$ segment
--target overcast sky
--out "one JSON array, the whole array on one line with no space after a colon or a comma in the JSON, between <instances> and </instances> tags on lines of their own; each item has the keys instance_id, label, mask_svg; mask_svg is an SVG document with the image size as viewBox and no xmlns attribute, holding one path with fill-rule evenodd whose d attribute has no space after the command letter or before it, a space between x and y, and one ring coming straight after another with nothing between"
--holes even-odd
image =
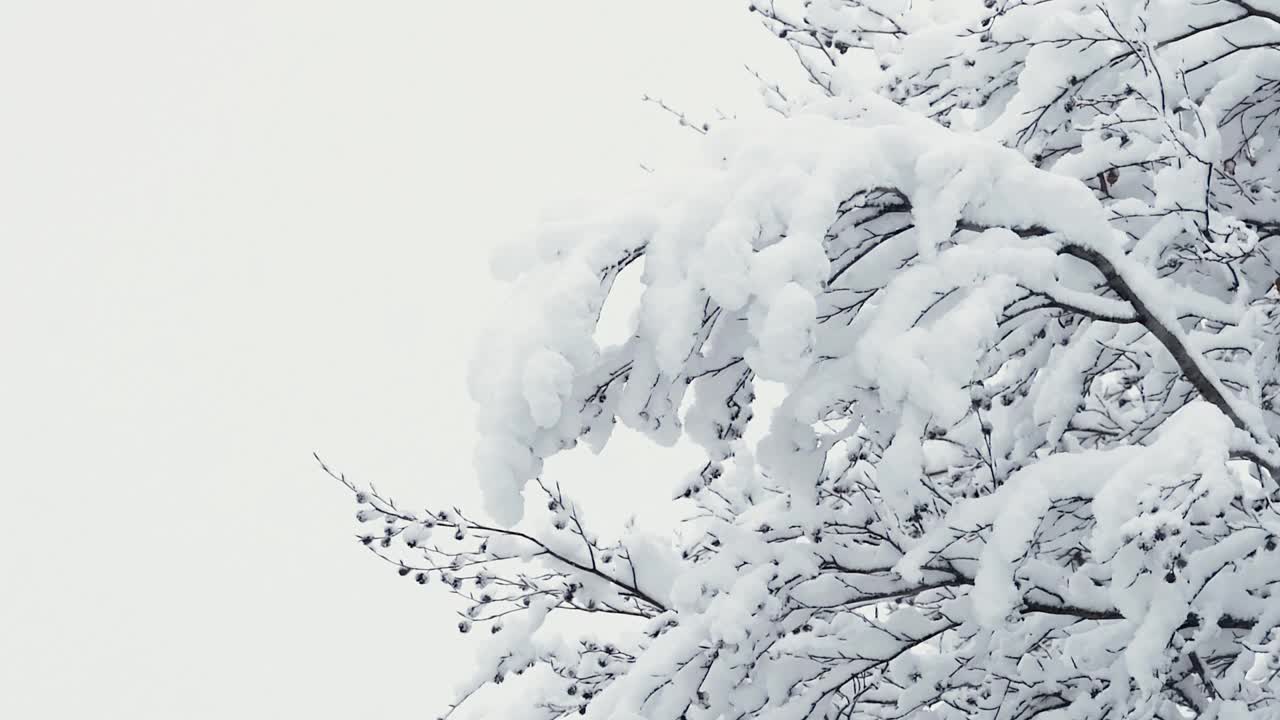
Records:
<instances>
[{"instance_id":1,"label":"overcast sky","mask_svg":"<svg viewBox=\"0 0 1280 720\"><path fill-rule=\"evenodd\" d=\"M508 297L487 275L490 249L517 236L540 207L570 193L623 183L687 150L691 135L638 98L647 91L704 117L752 105L752 83L741 64L783 65L763 33L737 0L250 2L9 0L0 5L0 576L0 718L354 718L393 712L431 718L443 706L467 656L442 597L396 577L354 542L353 504L313 466L311 452L409 502L471 501L472 413L465 392L467 357L479 330ZM585 462L564 464L565 481L595 482ZM611 481L646 486L660 502L663 482L622 474Z\"/></svg>"}]
</instances>

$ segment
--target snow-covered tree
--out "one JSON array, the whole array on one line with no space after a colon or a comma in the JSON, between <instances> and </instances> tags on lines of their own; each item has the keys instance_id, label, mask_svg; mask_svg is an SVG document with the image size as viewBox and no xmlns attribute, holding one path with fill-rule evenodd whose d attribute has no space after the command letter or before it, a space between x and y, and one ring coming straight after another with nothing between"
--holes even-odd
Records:
<instances>
[{"instance_id":1,"label":"snow-covered tree","mask_svg":"<svg viewBox=\"0 0 1280 720\"><path fill-rule=\"evenodd\" d=\"M418 583L442 582L468 602L458 629L485 634L474 686L518 687L513 717L670 720L947 719L1280 718L1280 444L1276 239L1280 232L1280 0L761 0L750 9L793 51L812 82L808 88L763 87L775 120L718 122L706 130L701 170L655 176L645 190L545 227L507 260L516 299L475 360L472 387L481 415L478 473L491 521L454 510L409 510L353 483L363 520L378 525L361 540ZM580 442L599 450L618 420L666 446L689 439L707 454L676 491L690 512L673 537L595 527L542 471L543 460ZM625 271L642 272L635 333L621 345L598 347L595 325L616 278ZM756 400L757 382L781 387L779 402ZM757 415L762 439L743 434Z\"/></svg>"}]
</instances>

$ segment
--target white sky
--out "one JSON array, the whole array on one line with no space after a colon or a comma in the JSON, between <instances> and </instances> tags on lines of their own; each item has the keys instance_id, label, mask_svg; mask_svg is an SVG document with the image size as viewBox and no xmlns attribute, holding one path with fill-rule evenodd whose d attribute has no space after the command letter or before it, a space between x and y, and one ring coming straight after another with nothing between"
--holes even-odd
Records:
<instances>
[{"instance_id":1,"label":"white sky","mask_svg":"<svg viewBox=\"0 0 1280 720\"><path fill-rule=\"evenodd\" d=\"M753 104L743 61L782 67L784 60L737 0L254 2L8 0L0 9L0 560L0 718L349 718L393 712L433 717L468 657L436 588L429 592L396 576L352 540L354 505L313 466L310 451L408 501L470 500L471 410L465 392L466 360L479 327L506 297L487 275L488 251L516 235L538 207L567 193L634 178L640 161L662 165L663 148L683 149L687 132L638 98L645 90L704 116Z\"/></svg>"}]
</instances>

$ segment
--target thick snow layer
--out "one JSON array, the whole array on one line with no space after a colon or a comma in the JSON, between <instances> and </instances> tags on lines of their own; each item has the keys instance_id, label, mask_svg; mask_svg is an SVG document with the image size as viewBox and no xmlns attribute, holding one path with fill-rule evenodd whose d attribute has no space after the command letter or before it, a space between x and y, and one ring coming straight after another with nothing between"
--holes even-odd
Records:
<instances>
[{"instance_id":1,"label":"thick snow layer","mask_svg":"<svg viewBox=\"0 0 1280 720\"><path fill-rule=\"evenodd\" d=\"M754 7L813 80L805 94L765 87L778 118L716 122L694 167L553 220L495 261L513 295L475 357L470 388L480 408L477 472L494 525L443 513L435 528L369 500L393 529L364 538L377 551L411 539L450 588L472 603L463 623L503 623L476 683L534 663L550 668L532 716L664 720L1239 718L1280 717L1277 472L1280 330L1274 245L1280 226L1274 179L1280 175L1280 78L1274 73L1280 5L1262 1L780 0ZM706 452L706 463L671 481L685 522L668 538L630 528L607 542L543 471L544 460L584 440L599 451L618 421L667 446L689 437ZM618 276L630 266L640 278L633 333L608 347L597 345L599 316ZM610 619L610 632L552 635L541 620L554 613Z\"/></svg>"}]
</instances>

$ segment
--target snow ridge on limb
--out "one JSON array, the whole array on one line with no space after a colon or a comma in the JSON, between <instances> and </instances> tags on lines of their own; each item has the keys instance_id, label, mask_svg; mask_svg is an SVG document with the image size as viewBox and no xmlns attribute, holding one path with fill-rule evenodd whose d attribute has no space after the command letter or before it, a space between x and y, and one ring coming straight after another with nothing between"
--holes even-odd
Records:
<instances>
[{"instance_id":1,"label":"snow ridge on limb","mask_svg":"<svg viewBox=\"0 0 1280 720\"><path fill-rule=\"evenodd\" d=\"M869 313L871 341L860 350L863 380L878 384L890 403L907 401L923 413L951 417L964 410L972 377L966 374L948 387L928 378L941 364L918 357L920 332L905 309L926 267L937 272L935 248L949 242L958 228L1033 228L1020 236L1036 242L994 242L985 233L974 241L983 251L962 279L934 292L952 291L992 270L1012 280L998 306L1031 288L1056 306L1112 320L1132 319L1147 328L1176 361L1197 392L1221 409L1248 438L1240 452L1273 470L1280 453L1256 410L1250 410L1221 384L1213 367L1191 347L1177 319L1186 313L1214 322L1237 322L1241 309L1156 278L1146 267L1126 257L1104 207L1084 184L1037 168L1016 152L938 127L871 124L895 114L875 95L849 100L837 120L817 111L761 127L723 127L721 133L748 138L743 144L721 143L722 161L703 189L664 209L672 219L657 220L661 241L680 249L653 248L645 234L606 241L628 254L645 247L647 289L641 306L668 320L642 327L630 347L632 372L641 367L657 389L693 382L686 365L710 343L710 326L735 311L747 321L749 340L739 360L761 378L803 385L815 350L816 295L821 293L821 275L831 268L824 249L825 237L803 227L811 216L836 216L841 200L874 190L900 193L915 225L921 263L885 285L886 304ZM568 389L571 367L553 347L588 348L581 356L595 356L592 321L547 329L542 337L517 336L514 342L538 346L506 396L526 399L509 404L486 430L480 456L487 460L503 455L501 447L524 447L535 460L500 468L507 478L519 478L519 467L537 467L544 448L559 450L590 430L589 421L607 416L584 417L601 385L580 383L575 398ZM736 277L722 266L709 283L687 271L688 261L719 249L721 236L707 229L754 227L761 234L761 187L778 194L781 185L790 190L792 199L764 209L778 222L778 239L746 252ZM669 443L665 428L679 427L678 402L651 394L617 416ZM1069 271L1052 260L1050 250L1089 262L1120 301L1070 288L1058 279ZM607 256L607 251L588 241L552 262L579 273L578 256ZM737 311L718 305L707 285L728 286ZM614 376L617 358L581 373L586 377ZM967 246L959 245L946 257L952 269ZM542 267L529 273L559 289L575 285L541 278ZM668 252L678 255L662 276L659 263ZM701 323L672 323L681 310ZM518 348L484 353L520 358ZM508 519L519 518L514 508L503 512ZM767 164L775 154L783 167ZM562 372L538 372L549 365Z\"/></svg>"}]
</instances>

